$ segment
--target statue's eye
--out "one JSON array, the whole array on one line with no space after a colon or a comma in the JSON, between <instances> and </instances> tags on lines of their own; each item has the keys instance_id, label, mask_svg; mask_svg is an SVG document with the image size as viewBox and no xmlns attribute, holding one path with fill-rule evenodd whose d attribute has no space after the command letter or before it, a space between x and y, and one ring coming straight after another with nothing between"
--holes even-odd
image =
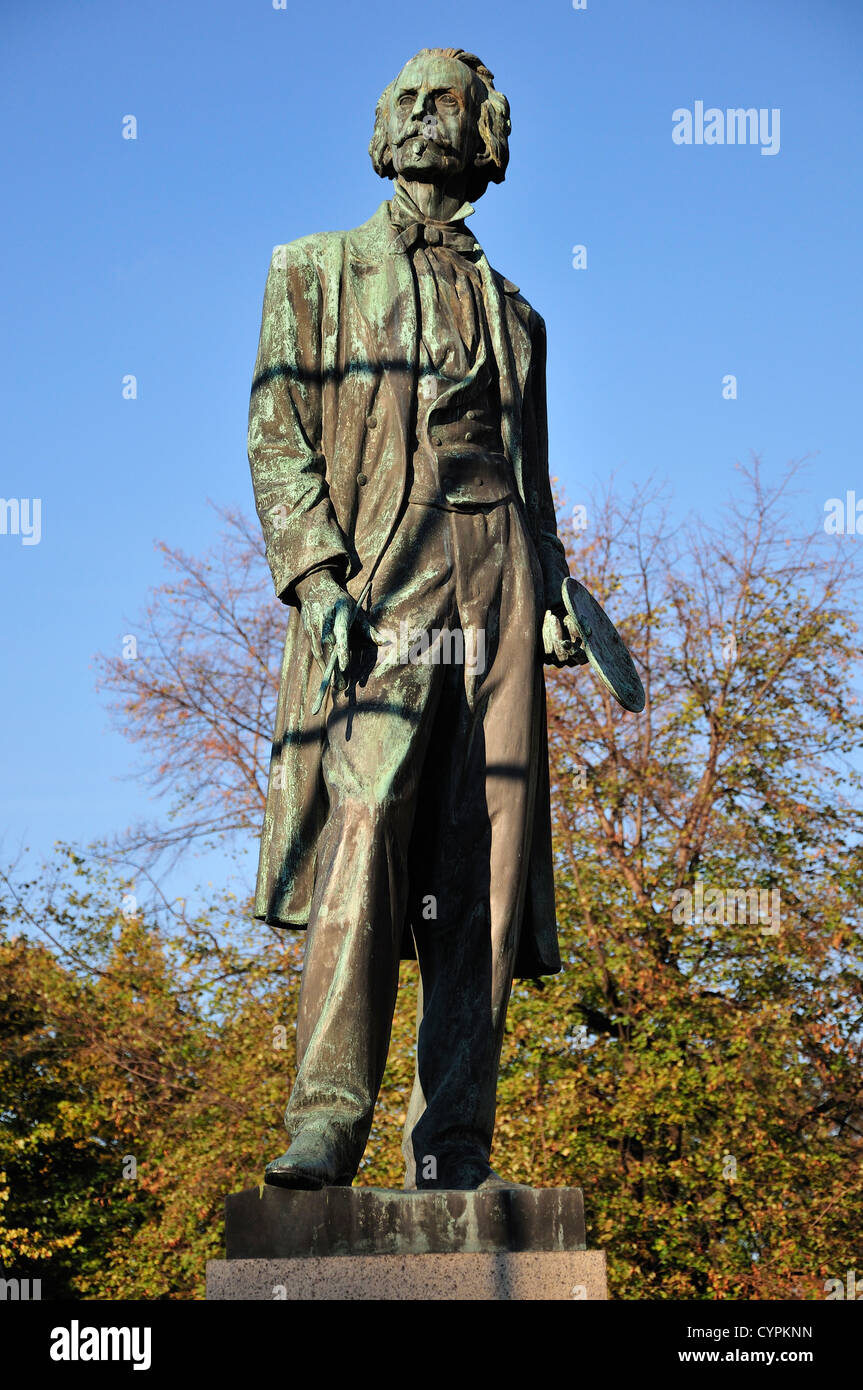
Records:
<instances>
[{"instance_id":1,"label":"statue's eye","mask_svg":"<svg viewBox=\"0 0 863 1390\"><path fill-rule=\"evenodd\" d=\"M414 102L414 95L411 93L403 93L398 99L398 106L401 108L412 107Z\"/></svg>"}]
</instances>

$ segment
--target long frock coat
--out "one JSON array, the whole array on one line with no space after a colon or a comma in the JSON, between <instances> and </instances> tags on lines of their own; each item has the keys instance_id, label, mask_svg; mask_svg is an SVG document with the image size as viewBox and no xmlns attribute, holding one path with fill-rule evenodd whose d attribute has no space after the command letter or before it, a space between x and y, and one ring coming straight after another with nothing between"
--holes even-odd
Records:
<instances>
[{"instance_id":1,"label":"long frock coat","mask_svg":"<svg viewBox=\"0 0 863 1390\"><path fill-rule=\"evenodd\" d=\"M276 594L292 606L284 649L256 891L255 916L279 927L307 926L316 867L316 841L328 807L320 763L326 711L311 713L321 677L293 599L293 584L316 566L331 563L345 570L348 589L355 598L374 571L400 519L405 498L418 383L418 310L413 270L384 201L369 221L352 231L314 234L275 249L267 281L250 408L248 447L255 497ZM481 252L477 263L499 377L501 433L542 570L547 608L558 603L567 565L557 530L548 469L544 322L509 280L496 273ZM534 729L537 787L516 977L533 977L560 971L554 898L545 702L541 701ZM414 956L410 923L406 923L403 956Z\"/></svg>"}]
</instances>

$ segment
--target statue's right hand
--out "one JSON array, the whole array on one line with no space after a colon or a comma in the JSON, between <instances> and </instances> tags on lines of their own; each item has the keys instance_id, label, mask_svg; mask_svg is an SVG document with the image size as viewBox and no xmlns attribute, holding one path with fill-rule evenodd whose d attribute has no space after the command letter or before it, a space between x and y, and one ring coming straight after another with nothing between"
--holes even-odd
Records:
<instances>
[{"instance_id":1,"label":"statue's right hand","mask_svg":"<svg viewBox=\"0 0 863 1390\"><path fill-rule=\"evenodd\" d=\"M323 674L335 646L336 660L332 681L334 691L338 692L346 688L349 659L349 632L354 602L347 590L339 583L331 570L324 569L314 572L296 584L295 589L300 605L300 615L316 661ZM384 640L365 613L361 612L356 615L355 625L361 637L379 643Z\"/></svg>"},{"instance_id":2,"label":"statue's right hand","mask_svg":"<svg viewBox=\"0 0 863 1390\"><path fill-rule=\"evenodd\" d=\"M296 584L296 593L300 603L300 615L316 661L323 672L335 645L337 655L336 666L333 673L334 688L340 688L343 683L341 679L347 669L349 657L348 631L353 602L350 596L330 570L319 570Z\"/></svg>"}]
</instances>

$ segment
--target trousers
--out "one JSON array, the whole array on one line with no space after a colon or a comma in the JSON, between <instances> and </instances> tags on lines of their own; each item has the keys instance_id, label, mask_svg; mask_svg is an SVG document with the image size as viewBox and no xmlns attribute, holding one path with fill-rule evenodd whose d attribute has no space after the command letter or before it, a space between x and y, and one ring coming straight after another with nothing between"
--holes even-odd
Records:
<instances>
[{"instance_id":1,"label":"trousers","mask_svg":"<svg viewBox=\"0 0 863 1390\"><path fill-rule=\"evenodd\" d=\"M355 1175L367 1141L387 1056L397 992L403 931L412 930L421 981L415 1079L404 1131L405 1187L454 1186L466 1163L488 1164L493 1135L499 1062L524 899L536 783L535 730L542 700L541 624L543 615L541 570L518 497L455 510L410 502L377 571L370 597L370 619L388 641L352 659L347 695L329 696L322 765L329 806L320 837L299 1004L296 1078L284 1119L292 1138L311 1126L337 1153L343 1174Z\"/></svg>"}]
</instances>

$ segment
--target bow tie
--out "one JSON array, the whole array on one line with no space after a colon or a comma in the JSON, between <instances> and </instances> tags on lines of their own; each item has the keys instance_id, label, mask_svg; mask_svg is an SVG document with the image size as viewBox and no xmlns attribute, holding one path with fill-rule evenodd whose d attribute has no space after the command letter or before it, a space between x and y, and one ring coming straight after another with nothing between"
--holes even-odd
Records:
<instances>
[{"instance_id":1,"label":"bow tie","mask_svg":"<svg viewBox=\"0 0 863 1390\"><path fill-rule=\"evenodd\" d=\"M391 208L391 217L394 225L400 229L400 239L405 249L410 250L417 246L437 247L442 246L468 257L474 257L479 254L480 249L473 235L465 229L463 223L448 223L428 221L418 218L394 203Z\"/></svg>"}]
</instances>

